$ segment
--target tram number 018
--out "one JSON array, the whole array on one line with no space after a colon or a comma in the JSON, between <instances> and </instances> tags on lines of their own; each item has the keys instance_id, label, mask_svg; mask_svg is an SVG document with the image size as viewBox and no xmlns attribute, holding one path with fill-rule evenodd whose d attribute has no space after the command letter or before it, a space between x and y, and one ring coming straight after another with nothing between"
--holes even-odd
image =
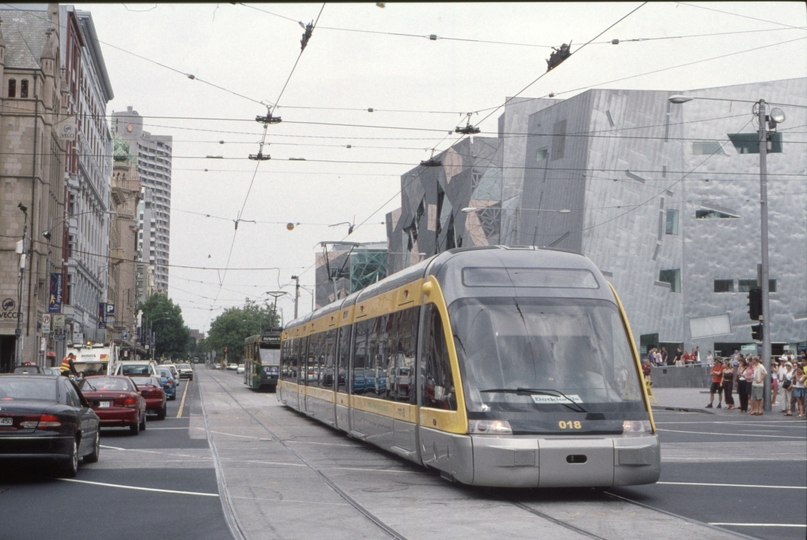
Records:
<instances>
[{"instance_id":1,"label":"tram number 018","mask_svg":"<svg viewBox=\"0 0 807 540\"><path fill-rule=\"evenodd\" d=\"M559 428L562 429L582 429L582 426L580 421L559 421Z\"/></svg>"}]
</instances>

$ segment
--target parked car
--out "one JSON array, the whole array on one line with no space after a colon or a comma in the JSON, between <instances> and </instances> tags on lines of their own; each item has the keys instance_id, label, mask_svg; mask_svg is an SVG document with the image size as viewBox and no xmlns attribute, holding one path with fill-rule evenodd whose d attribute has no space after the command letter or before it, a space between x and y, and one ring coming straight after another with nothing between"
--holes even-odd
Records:
<instances>
[{"instance_id":1,"label":"parked car","mask_svg":"<svg viewBox=\"0 0 807 540\"><path fill-rule=\"evenodd\" d=\"M179 372L179 378L188 378L189 380L193 380L193 370L190 364L182 363L177 365Z\"/></svg>"},{"instance_id":2,"label":"parked car","mask_svg":"<svg viewBox=\"0 0 807 540\"><path fill-rule=\"evenodd\" d=\"M133 435L137 435L141 431L146 429L146 400L140 393L137 386L126 376L91 376L83 379L79 382L79 388L99 418L101 427L128 427Z\"/></svg>"},{"instance_id":3,"label":"parked car","mask_svg":"<svg viewBox=\"0 0 807 540\"><path fill-rule=\"evenodd\" d=\"M167 414L167 398L160 379L156 377L129 377L135 384L146 401L146 412L156 414L158 420L164 420Z\"/></svg>"},{"instance_id":4,"label":"parked car","mask_svg":"<svg viewBox=\"0 0 807 540\"><path fill-rule=\"evenodd\" d=\"M237 367L238 367L236 363L232 363L228 364L226 369L229 370L237 371Z\"/></svg>"},{"instance_id":5,"label":"parked car","mask_svg":"<svg viewBox=\"0 0 807 540\"><path fill-rule=\"evenodd\" d=\"M82 457L85 464L98 461L100 453L100 420L80 391L75 381L66 377L45 375L37 376L8 374L0 376L0 461L20 461L37 460L55 464L60 475L73 478L77 472L79 461Z\"/></svg>"},{"instance_id":6,"label":"parked car","mask_svg":"<svg viewBox=\"0 0 807 540\"><path fill-rule=\"evenodd\" d=\"M245 365L243 364L239 364L236 370L237 374L244 374L245 370Z\"/></svg>"},{"instance_id":7,"label":"parked car","mask_svg":"<svg viewBox=\"0 0 807 540\"><path fill-rule=\"evenodd\" d=\"M161 383L162 387L165 392L167 399L171 400L175 400L176 396L177 384L171 372L168 368L160 368L160 375Z\"/></svg>"},{"instance_id":8,"label":"parked car","mask_svg":"<svg viewBox=\"0 0 807 540\"><path fill-rule=\"evenodd\" d=\"M43 374L45 369L37 365L18 365L14 367L13 374Z\"/></svg>"}]
</instances>

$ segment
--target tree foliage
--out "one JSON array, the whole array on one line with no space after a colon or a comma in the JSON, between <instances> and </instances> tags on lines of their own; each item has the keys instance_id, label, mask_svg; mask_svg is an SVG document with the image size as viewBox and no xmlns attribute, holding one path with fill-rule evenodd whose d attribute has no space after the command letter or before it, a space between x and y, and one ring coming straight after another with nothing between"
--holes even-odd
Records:
<instances>
[{"instance_id":1,"label":"tree foliage","mask_svg":"<svg viewBox=\"0 0 807 540\"><path fill-rule=\"evenodd\" d=\"M185 326L180 307L176 305L165 295L157 293L152 296L138 308L143 311L142 324L147 336L150 330L155 336L155 344L152 353L156 354L155 358L186 359L191 341L189 328Z\"/></svg>"},{"instance_id":2,"label":"tree foliage","mask_svg":"<svg viewBox=\"0 0 807 540\"><path fill-rule=\"evenodd\" d=\"M260 305L247 299L244 307L228 309L214 320L207 336L204 340L204 348L208 351L215 351L217 358L223 358L225 347L227 350L227 362L240 363L244 356L244 342L247 337L258 334L267 329L279 326L279 318L273 307L268 305Z\"/></svg>"}]
</instances>

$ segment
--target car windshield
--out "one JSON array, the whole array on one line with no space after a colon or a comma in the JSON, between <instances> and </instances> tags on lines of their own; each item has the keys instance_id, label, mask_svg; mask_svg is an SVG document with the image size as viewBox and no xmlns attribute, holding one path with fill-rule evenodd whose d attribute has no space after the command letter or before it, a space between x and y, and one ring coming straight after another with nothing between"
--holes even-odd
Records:
<instances>
[{"instance_id":1,"label":"car windshield","mask_svg":"<svg viewBox=\"0 0 807 540\"><path fill-rule=\"evenodd\" d=\"M57 401L56 390L56 385L53 378L18 378L4 377L0 379L0 404L4 401L19 400L30 400Z\"/></svg>"},{"instance_id":2,"label":"car windshield","mask_svg":"<svg viewBox=\"0 0 807 540\"><path fill-rule=\"evenodd\" d=\"M628 338L616 306L606 301L562 298L501 298L464 299L454 302L449 309L455 341L463 376L465 397L469 412L481 412L511 410L529 410L593 412L642 411L642 394Z\"/></svg>"},{"instance_id":3,"label":"car windshield","mask_svg":"<svg viewBox=\"0 0 807 540\"><path fill-rule=\"evenodd\" d=\"M121 366L121 374L129 376L146 375L150 375L149 364L143 364L129 365L125 364Z\"/></svg>"},{"instance_id":4,"label":"car windshield","mask_svg":"<svg viewBox=\"0 0 807 540\"><path fill-rule=\"evenodd\" d=\"M102 377L93 377L91 378L83 379L80 383L80 389L83 391L103 391L107 390L118 391L131 391L132 389L127 379L122 378Z\"/></svg>"},{"instance_id":5,"label":"car windshield","mask_svg":"<svg viewBox=\"0 0 807 540\"><path fill-rule=\"evenodd\" d=\"M178 367L180 369L190 369L190 365L186 364L179 364Z\"/></svg>"}]
</instances>

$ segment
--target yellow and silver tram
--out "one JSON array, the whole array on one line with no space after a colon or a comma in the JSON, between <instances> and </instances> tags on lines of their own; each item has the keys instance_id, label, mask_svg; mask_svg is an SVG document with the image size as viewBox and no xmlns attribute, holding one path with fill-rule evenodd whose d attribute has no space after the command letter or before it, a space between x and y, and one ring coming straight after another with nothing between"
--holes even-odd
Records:
<instances>
[{"instance_id":1,"label":"yellow and silver tram","mask_svg":"<svg viewBox=\"0 0 807 540\"><path fill-rule=\"evenodd\" d=\"M469 485L515 487L615 486L654 483L660 475L660 448L636 350L625 312L615 292L591 261L581 255L548 249L489 247L450 250L431 258L288 324L283 332L278 399L284 404L347 433L420 464L438 469L444 477Z\"/></svg>"}]
</instances>

